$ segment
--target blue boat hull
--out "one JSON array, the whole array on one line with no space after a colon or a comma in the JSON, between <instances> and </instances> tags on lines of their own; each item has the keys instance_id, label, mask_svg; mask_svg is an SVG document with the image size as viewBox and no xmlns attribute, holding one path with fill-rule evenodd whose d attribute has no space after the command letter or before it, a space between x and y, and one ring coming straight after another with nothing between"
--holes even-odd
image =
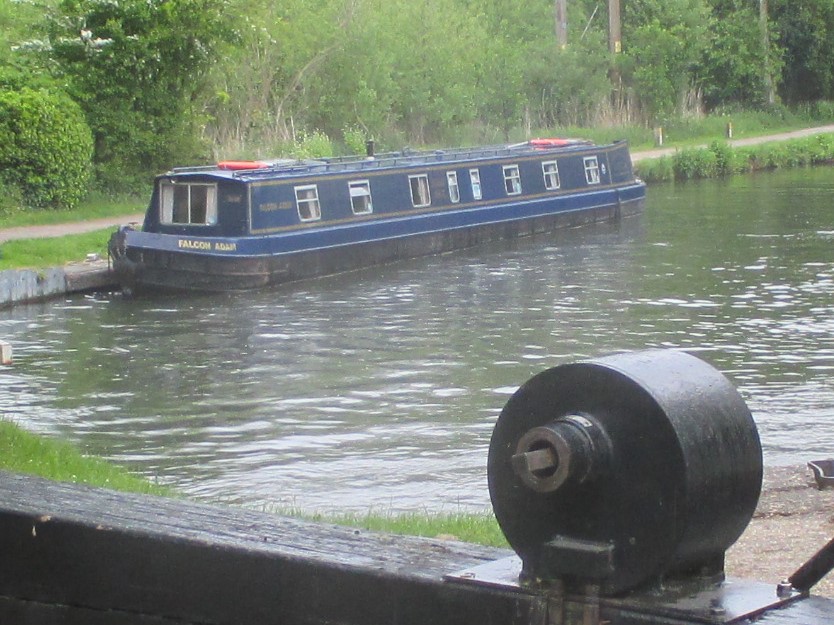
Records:
<instances>
[{"instance_id":1,"label":"blue boat hull","mask_svg":"<svg viewBox=\"0 0 834 625\"><path fill-rule=\"evenodd\" d=\"M208 249L181 248L183 238L131 231L117 233L114 237L125 236L126 254L114 264L124 290L133 292L166 290L189 291L215 291L246 290L343 272L404 259L432 255L475 246L492 241L522 237L597 222L614 221L641 213L646 189L641 182L626 187L554 199L430 215L422 219L411 218L318 231L234 239L184 239L202 244ZM233 252L219 252L213 248L218 245L235 248Z\"/></svg>"}]
</instances>

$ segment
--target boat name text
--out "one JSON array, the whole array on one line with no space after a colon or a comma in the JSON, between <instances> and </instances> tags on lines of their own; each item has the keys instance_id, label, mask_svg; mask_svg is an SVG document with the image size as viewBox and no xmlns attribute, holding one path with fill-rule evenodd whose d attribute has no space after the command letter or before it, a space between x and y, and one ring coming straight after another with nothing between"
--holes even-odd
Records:
<instances>
[{"instance_id":1,"label":"boat name text","mask_svg":"<svg viewBox=\"0 0 834 625\"><path fill-rule=\"evenodd\" d=\"M294 206L291 201L284 201L280 202L273 202L263 203L259 205L260 211L265 212L280 210L292 209Z\"/></svg>"},{"instance_id":2,"label":"boat name text","mask_svg":"<svg viewBox=\"0 0 834 625\"><path fill-rule=\"evenodd\" d=\"M232 242L216 242L185 239L178 239L178 248L183 249L210 251L230 252L236 250L236 243Z\"/></svg>"}]
</instances>

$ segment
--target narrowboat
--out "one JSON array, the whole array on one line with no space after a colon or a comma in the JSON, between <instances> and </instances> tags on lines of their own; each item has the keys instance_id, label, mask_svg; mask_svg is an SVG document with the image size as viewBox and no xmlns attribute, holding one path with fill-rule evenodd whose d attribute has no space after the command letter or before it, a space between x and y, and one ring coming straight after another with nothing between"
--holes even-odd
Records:
<instances>
[{"instance_id":1,"label":"narrowboat","mask_svg":"<svg viewBox=\"0 0 834 625\"><path fill-rule=\"evenodd\" d=\"M109 251L119 283L126 292L165 290L221 291L249 289L340 272L410 257L435 254L504 238L518 237L596 221L614 220L641 212L645 196L645 184L635 177L626 141L598 146L581 140L535 139L520 144L445 150L396 152L314 160L226 161L213 166L176 168L157 177L141 230L125 225L111 236Z\"/></svg>"}]
</instances>

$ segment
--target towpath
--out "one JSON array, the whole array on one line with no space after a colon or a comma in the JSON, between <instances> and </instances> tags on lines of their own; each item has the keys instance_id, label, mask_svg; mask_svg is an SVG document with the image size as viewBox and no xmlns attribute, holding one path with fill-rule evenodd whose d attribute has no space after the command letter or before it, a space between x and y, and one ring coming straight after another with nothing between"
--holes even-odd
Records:
<instances>
[{"instance_id":1,"label":"towpath","mask_svg":"<svg viewBox=\"0 0 834 625\"><path fill-rule=\"evenodd\" d=\"M733 147L741 147L779 141L808 137L823 134L834 133L834 125L827 125L818 127L808 128L769 135L737 139L731 139L726 142ZM635 162L648 159L659 158L663 156L670 156L680 149L676 147L671 147L632 152L632 160ZM704 145L694 147L706 147L706 143Z\"/></svg>"},{"instance_id":2,"label":"towpath","mask_svg":"<svg viewBox=\"0 0 834 625\"><path fill-rule=\"evenodd\" d=\"M85 221L33 226L23 226L4 229L0 229L0 243L16 239L43 238L57 237L74 234L80 234L130 223L141 223L144 217L142 214L133 214Z\"/></svg>"},{"instance_id":3,"label":"towpath","mask_svg":"<svg viewBox=\"0 0 834 625\"><path fill-rule=\"evenodd\" d=\"M45 238L84 233L129 223L141 223L144 217L141 213L86 221L37 226L26 226L4 229L0 229L0 244L13 239L38 238ZM800 138L822 134L834 133L834 124L823 126L803 129L763 136L729 140L730 145L736 147ZM636 162L647 159L657 158L674 154L679 148L670 147L632 152L632 160Z\"/></svg>"}]
</instances>

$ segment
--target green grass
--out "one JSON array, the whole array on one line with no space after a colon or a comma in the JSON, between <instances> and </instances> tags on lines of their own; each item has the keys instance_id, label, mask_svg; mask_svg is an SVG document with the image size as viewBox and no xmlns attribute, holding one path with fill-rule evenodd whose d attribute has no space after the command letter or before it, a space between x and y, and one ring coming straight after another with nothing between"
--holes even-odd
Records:
<instances>
[{"instance_id":1,"label":"green grass","mask_svg":"<svg viewBox=\"0 0 834 625\"><path fill-rule=\"evenodd\" d=\"M325 514L311 515L289 512L290 516L297 516L313 521L326 522L369 530L397 534L448 539L499 547L508 546L492 512L474 513L419 513L392 514L378 513L333 515Z\"/></svg>"},{"instance_id":2,"label":"green grass","mask_svg":"<svg viewBox=\"0 0 834 625\"><path fill-rule=\"evenodd\" d=\"M706 147L692 147L676 151L673 155L639 161L635 166L636 173L647 182L651 183L702 178L714 178L757 171L831 164L834 160L834 134L826 134L810 137L737 148L732 147L724 141L714 141Z\"/></svg>"},{"instance_id":3,"label":"green grass","mask_svg":"<svg viewBox=\"0 0 834 625\"><path fill-rule=\"evenodd\" d=\"M104 460L84 456L73 446L65 442L29 433L8 420L0 419L0 469L20 473L32 474L53 480L80 483L123 491L167 495L173 495L173 490L152 483Z\"/></svg>"},{"instance_id":4,"label":"green grass","mask_svg":"<svg viewBox=\"0 0 834 625\"><path fill-rule=\"evenodd\" d=\"M664 147L675 148L685 148L725 140L727 136L727 125L732 124L733 139L750 138L831 124L831 116L822 113L814 115L808 113L780 110L776 112L752 111L726 112L699 118L684 118L656 124L663 129ZM627 139L633 151L655 149L654 128L632 126L587 128L575 127L565 127L546 129L535 129L532 134L536 136L554 136L586 138L600 144L619 139ZM513 137L520 141L529 137Z\"/></svg>"},{"instance_id":5,"label":"green grass","mask_svg":"<svg viewBox=\"0 0 834 625\"><path fill-rule=\"evenodd\" d=\"M108 240L115 228L108 228L83 234L51 238L27 239L11 240L0 245L0 270L27 268L33 268L37 269L61 266L73 261L83 261L89 253L98 253L102 258L106 258Z\"/></svg>"},{"instance_id":6,"label":"green grass","mask_svg":"<svg viewBox=\"0 0 834 625\"><path fill-rule=\"evenodd\" d=\"M80 483L122 491L171 496L178 494L174 490L154 484L104 460L83 455L71 444L25 431L14 423L0 418L0 469L12 472L30 474L57 481ZM377 531L407 535L452 539L481 544L502 547L508 546L492 513L382 514L378 513L334 515L311 515L289 510L278 511L279 515L302 517L312 521L325 522Z\"/></svg>"},{"instance_id":7,"label":"green grass","mask_svg":"<svg viewBox=\"0 0 834 625\"><path fill-rule=\"evenodd\" d=\"M20 226L41 225L86 221L109 217L116 217L140 213L144 213L147 205L147 198L141 198L129 196L117 197L108 197L101 194L91 194L77 208L70 210L27 210L20 208L0 210L0 228L7 228Z\"/></svg>"}]
</instances>

